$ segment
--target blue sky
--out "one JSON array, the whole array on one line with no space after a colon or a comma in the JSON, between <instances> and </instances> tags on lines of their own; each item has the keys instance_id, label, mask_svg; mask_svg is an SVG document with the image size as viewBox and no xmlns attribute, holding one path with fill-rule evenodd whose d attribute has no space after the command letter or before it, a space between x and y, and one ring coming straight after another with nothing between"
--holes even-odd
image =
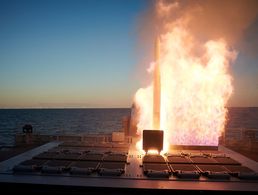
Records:
<instances>
[{"instance_id":1,"label":"blue sky","mask_svg":"<svg viewBox=\"0 0 258 195\"><path fill-rule=\"evenodd\" d=\"M15 0L0 0L0 108L47 107L131 107L133 96L141 84L137 66L140 61L137 46L138 32L137 28L139 17L146 9L150 1L146 0L104 0L100 1L90 0ZM235 106L258 106L258 80L257 55L249 57L243 51L233 68L233 75L240 79L234 79L237 86L231 104ZM249 63L248 69L240 64Z\"/></svg>"},{"instance_id":2,"label":"blue sky","mask_svg":"<svg viewBox=\"0 0 258 195\"><path fill-rule=\"evenodd\" d=\"M35 1L9 1L0 1L0 88L1 96L0 107L104 107L129 107L133 94L137 87L131 76L135 70L136 60L135 50L137 18L145 7L146 1L131 0L127 1L116 0L108 1L79 0Z\"/></svg>"}]
</instances>

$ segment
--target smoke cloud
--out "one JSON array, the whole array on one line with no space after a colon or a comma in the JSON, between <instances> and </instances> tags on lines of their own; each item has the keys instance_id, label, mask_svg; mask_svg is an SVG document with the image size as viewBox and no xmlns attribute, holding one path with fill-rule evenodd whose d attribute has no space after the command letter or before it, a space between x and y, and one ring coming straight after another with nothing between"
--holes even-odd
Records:
<instances>
[{"instance_id":1,"label":"smoke cloud","mask_svg":"<svg viewBox=\"0 0 258 195\"><path fill-rule=\"evenodd\" d=\"M241 45L240 42L244 35L247 35L251 37L258 31L257 27L251 30L247 28L257 23L258 5L258 0L225 0L223 1L213 0L158 0L156 1L152 1L150 7L142 16L139 24L140 44L143 45L148 45L154 41L156 35L166 32L166 25L169 23L173 23L180 19L185 21L187 28L193 36L203 42L210 40L215 40L223 38L227 43L230 46L235 48ZM254 44L251 44L255 47L258 47Z\"/></svg>"}]
</instances>

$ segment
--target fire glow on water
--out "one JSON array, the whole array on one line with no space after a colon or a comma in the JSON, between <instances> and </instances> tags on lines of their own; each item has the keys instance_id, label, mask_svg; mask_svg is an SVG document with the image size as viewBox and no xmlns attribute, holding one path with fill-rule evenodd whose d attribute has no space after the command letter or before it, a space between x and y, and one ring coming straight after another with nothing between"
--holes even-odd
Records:
<instances>
[{"instance_id":1,"label":"fire glow on water","mask_svg":"<svg viewBox=\"0 0 258 195\"><path fill-rule=\"evenodd\" d=\"M166 24L166 32L159 35L160 41L160 45L159 58L157 63L151 63L149 70L153 70L153 66L158 64L160 69L160 80L161 84L160 103L160 129L164 131L164 151L168 150L169 145L202 145L217 146L219 136L224 129L227 113L226 104L231 95L233 90L232 83L232 79L228 71L230 63L236 58L236 52L229 49L226 42L222 39L218 40L210 40L204 43L196 40L194 36L190 34L187 26L188 20L185 18L180 18L175 21ZM144 129L153 129L153 82L145 88L140 88L135 95L135 102L139 110L139 115L137 127L137 133L141 136ZM160 9L169 10L162 3L162 6L157 6L157 12L166 14ZM202 47L202 52L195 52ZM142 140L138 144L140 148ZM154 71L148 71L152 74Z\"/></svg>"}]
</instances>

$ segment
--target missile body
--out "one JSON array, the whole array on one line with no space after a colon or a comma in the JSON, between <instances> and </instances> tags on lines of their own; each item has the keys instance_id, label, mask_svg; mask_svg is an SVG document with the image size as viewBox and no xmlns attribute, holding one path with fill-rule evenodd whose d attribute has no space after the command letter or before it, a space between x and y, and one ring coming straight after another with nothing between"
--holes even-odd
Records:
<instances>
[{"instance_id":1,"label":"missile body","mask_svg":"<svg viewBox=\"0 0 258 195\"><path fill-rule=\"evenodd\" d=\"M160 47L160 41L159 37L157 37L155 45L155 64L153 78L153 115L153 129L160 129L160 108L161 90L160 71L159 63Z\"/></svg>"}]
</instances>

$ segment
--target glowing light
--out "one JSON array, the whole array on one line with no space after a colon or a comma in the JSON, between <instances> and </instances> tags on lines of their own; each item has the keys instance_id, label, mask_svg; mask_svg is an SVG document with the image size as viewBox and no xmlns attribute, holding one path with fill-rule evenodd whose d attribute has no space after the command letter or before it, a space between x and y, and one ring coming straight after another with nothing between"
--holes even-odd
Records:
<instances>
[{"instance_id":1,"label":"glowing light","mask_svg":"<svg viewBox=\"0 0 258 195\"><path fill-rule=\"evenodd\" d=\"M217 146L219 136L223 130L226 120L227 110L225 106L233 90L232 83L232 79L228 72L228 67L231 61L235 59L237 53L229 50L226 43L223 39L219 40L210 40L205 43L198 42L189 32L187 28L187 20L180 19L174 22L165 24L167 31L160 35L160 48L159 59L161 86L160 117L160 129L164 130L164 152L168 150L169 145L204 145ZM139 89L135 95L135 102L139 109L139 121L137 125L138 134L142 135L142 130L147 129L153 129L153 81L148 87ZM204 52L195 52L201 48ZM153 71L153 68L148 69Z\"/></svg>"},{"instance_id":2,"label":"glowing light","mask_svg":"<svg viewBox=\"0 0 258 195\"><path fill-rule=\"evenodd\" d=\"M153 150L149 150L148 149L147 154L156 155L154 154L159 154L159 151L154 149Z\"/></svg>"}]
</instances>

